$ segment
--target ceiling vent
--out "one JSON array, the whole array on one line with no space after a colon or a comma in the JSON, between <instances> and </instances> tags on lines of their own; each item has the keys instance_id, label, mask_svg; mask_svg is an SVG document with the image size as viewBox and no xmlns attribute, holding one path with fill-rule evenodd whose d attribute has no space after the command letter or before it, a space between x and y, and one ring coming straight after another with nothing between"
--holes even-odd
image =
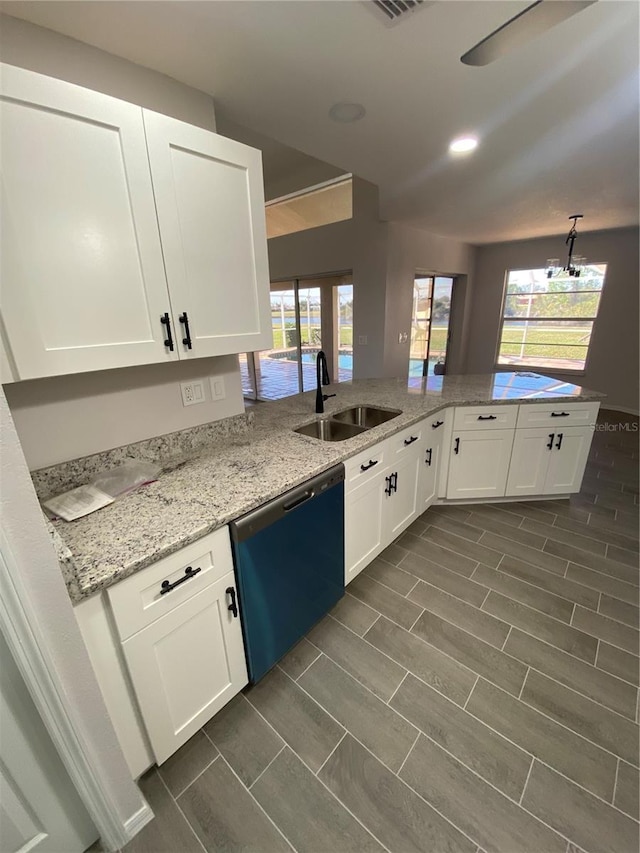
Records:
<instances>
[{"instance_id":1,"label":"ceiling vent","mask_svg":"<svg viewBox=\"0 0 640 853\"><path fill-rule=\"evenodd\" d=\"M394 26L404 20L408 19L410 15L421 9L432 5L432 2L425 2L425 0L365 0L365 4L373 13L377 19L389 27Z\"/></svg>"}]
</instances>

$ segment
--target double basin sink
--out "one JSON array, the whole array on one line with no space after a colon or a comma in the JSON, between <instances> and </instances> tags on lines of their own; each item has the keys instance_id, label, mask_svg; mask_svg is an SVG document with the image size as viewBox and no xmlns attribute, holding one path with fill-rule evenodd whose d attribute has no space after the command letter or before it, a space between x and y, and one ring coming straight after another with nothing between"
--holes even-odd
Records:
<instances>
[{"instance_id":1,"label":"double basin sink","mask_svg":"<svg viewBox=\"0 0 640 853\"><path fill-rule=\"evenodd\" d=\"M294 432L324 441L341 441L351 438L388 421L402 414L401 410L391 410L368 406L357 406L336 413L327 418L321 419L294 430Z\"/></svg>"}]
</instances>

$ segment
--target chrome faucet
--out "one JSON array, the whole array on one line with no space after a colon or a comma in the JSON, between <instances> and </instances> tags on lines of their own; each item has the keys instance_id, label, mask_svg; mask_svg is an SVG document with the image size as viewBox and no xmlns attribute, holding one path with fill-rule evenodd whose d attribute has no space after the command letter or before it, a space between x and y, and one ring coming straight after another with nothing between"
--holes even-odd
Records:
<instances>
[{"instance_id":1,"label":"chrome faucet","mask_svg":"<svg viewBox=\"0 0 640 853\"><path fill-rule=\"evenodd\" d=\"M316 413L320 414L324 412L324 402L331 397L335 397L337 394L323 394L321 385L329 385L331 382L328 371L326 357L324 352L320 350L317 355L316 362L317 383L316 406Z\"/></svg>"}]
</instances>

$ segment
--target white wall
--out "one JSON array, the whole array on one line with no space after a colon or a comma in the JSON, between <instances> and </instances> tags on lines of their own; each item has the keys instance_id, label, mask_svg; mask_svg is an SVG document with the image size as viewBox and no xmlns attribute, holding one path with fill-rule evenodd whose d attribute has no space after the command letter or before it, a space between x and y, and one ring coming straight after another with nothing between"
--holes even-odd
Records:
<instances>
[{"instance_id":1,"label":"white wall","mask_svg":"<svg viewBox=\"0 0 640 853\"><path fill-rule=\"evenodd\" d=\"M18 382L4 387L28 464L32 470L149 438L243 413L244 407L237 355L166 364L144 366ZM188 407L183 406L179 382L204 378L206 402ZM224 378L226 396L224 400L212 401L208 378L213 376Z\"/></svg>"},{"instance_id":2,"label":"white wall","mask_svg":"<svg viewBox=\"0 0 640 853\"><path fill-rule=\"evenodd\" d=\"M553 373L566 381L582 385L607 394L606 406L638 412L639 371L638 366L639 268L639 244L637 227L604 231L581 233L575 249L594 263L607 262L608 268L599 313L593 332L589 358L583 375ZM508 269L538 268L545 265L547 257L562 257L564 234L552 237L482 246L478 248L472 308L473 322L470 327L466 372L488 372L494 368L500 325L505 274Z\"/></svg>"},{"instance_id":3,"label":"white wall","mask_svg":"<svg viewBox=\"0 0 640 853\"><path fill-rule=\"evenodd\" d=\"M72 711L74 724L80 732L100 770L100 778L107 789L115 806L119 820L124 824L144 806L144 801L130 774L109 718L73 612L71 604L43 518L4 394L0 389L0 515L3 531L20 574L19 581L29 598L58 677L63 686L65 701Z\"/></svg>"},{"instance_id":4,"label":"white wall","mask_svg":"<svg viewBox=\"0 0 640 853\"><path fill-rule=\"evenodd\" d=\"M3 62L60 79L122 99L210 130L216 130L213 100L210 95L187 86L167 76L143 67L84 43L19 19L2 14L0 21L0 56Z\"/></svg>"}]
</instances>

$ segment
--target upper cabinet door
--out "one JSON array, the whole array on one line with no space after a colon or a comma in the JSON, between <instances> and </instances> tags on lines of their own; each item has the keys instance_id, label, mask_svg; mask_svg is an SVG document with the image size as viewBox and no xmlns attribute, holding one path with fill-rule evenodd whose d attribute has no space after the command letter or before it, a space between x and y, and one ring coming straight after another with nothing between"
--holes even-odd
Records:
<instances>
[{"instance_id":1,"label":"upper cabinet door","mask_svg":"<svg viewBox=\"0 0 640 853\"><path fill-rule=\"evenodd\" d=\"M0 304L10 351L20 379L120 367L176 359L179 353L165 346L165 328L159 319L170 310L140 107L54 79L4 65L0 93L0 118L2 149L2 288Z\"/></svg>"},{"instance_id":2,"label":"upper cabinet door","mask_svg":"<svg viewBox=\"0 0 640 853\"><path fill-rule=\"evenodd\" d=\"M270 348L272 344L268 266L261 156L259 152L229 139L147 110L143 110L149 156L165 263L181 358L219 355Z\"/></svg>"}]
</instances>

